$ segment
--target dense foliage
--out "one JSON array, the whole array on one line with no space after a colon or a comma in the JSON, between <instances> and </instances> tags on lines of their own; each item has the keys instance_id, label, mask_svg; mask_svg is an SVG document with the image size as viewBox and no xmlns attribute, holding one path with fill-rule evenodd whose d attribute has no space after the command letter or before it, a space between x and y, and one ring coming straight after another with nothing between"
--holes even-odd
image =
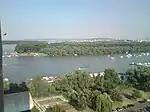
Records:
<instances>
[{"instance_id":1,"label":"dense foliage","mask_svg":"<svg viewBox=\"0 0 150 112\"><path fill-rule=\"evenodd\" d=\"M19 53L27 53L34 52L47 54L50 56L71 56L78 55L82 56L83 55L104 55L123 54L127 52L131 53L144 52L150 52L150 42L135 42L131 41L127 42L118 41L114 42L113 41L109 42L104 41L106 42L91 42L73 43L53 43L48 45L47 43L21 43L17 44L15 51Z\"/></svg>"},{"instance_id":2,"label":"dense foliage","mask_svg":"<svg viewBox=\"0 0 150 112\"><path fill-rule=\"evenodd\" d=\"M68 74L60 80L58 80L53 84L48 86L43 80L43 82L38 79L35 80L37 81L32 81L29 85L30 90L32 95L37 96L49 96L49 94L61 94L67 98L70 102L70 104L74 106L75 108L79 110L83 110L87 107L91 108L92 109L97 112L110 112L110 111L112 108L112 102L111 98L109 94L110 91L117 87L117 86L120 82L119 78L119 74L117 73L112 69L107 69L103 72L106 74L103 78L99 75L93 78L86 72L84 71L75 71L71 73ZM113 84L108 84L111 83Z\"/></svg>"},{"instance_id":3,"label":"dense foliage","mask_svg":"<svg viewBox=\"0 0 150 112\"><path fill-rule=\"evenodd\" d=\"M40 52L42 48L43 49L48 47L48 43L38 42L34 42L26 43L28 42L24 42L22 43L18 43L15 48L15 51L19 53L25 53L36 52Z\"/></svg>"},{"instance_id":4,"label":"dense foliage","mask_svg":"<svg viewBox=\"0 0 150 112\"><path fill-rule=\"evenodd\" d=\"M28 91L28 87L27 87L25 82L20 83L22 84L11 83L8 85L6 86L8 86L7 89L4 89L4 94L8 94L20 92Z\"/></svg>"},{"instance_id":5,"label":"dense foliage","mask_svg":"<svg viewBox=\"0 0 150 112\"><path fill-rule=\"evenodd\" d=\"M69 100L70 104L79 110L83 110L88 107L94 111L99 112L109 112L112 110L112 106L114 102L122 102L124 98L129 99L133 99L134 101L138 98L142 98L142 94L139 89L146 91L150 91L150 83L149 85L150 79L150 68L148 67L138 67L134 69L129 69L125 74L127 79L124 83L120 81L119 75L115 70L111 69L105 69L104 73L104 77L99 74L96 76L92 77L87 73L89 72L77 70L65 75L65 76L61 77L61 79L55 81L54 83L50 84L48 82L41 80L41 77L38 77L32 80L28 85L29 88L32 95L32 96L36 97L43 96L47 96L59 94L63 95L65 98ZM134 90L131 92L124 92L117 88L124 86L127 88L130 87L134 87Z\"/></svg>"},{"instance_id":6,"label":"dense foliage","mask_svg":"<svg viewBox=\"0 0 150 112\"><path fill-rule=\"evenodd\" d=\"M150 91L150 67L144 67L140 66L134 69L131 69L126 72L127 78L127 84L134 87L135 88L140 89L146 91Z\"/></svg>"}]
</instances>

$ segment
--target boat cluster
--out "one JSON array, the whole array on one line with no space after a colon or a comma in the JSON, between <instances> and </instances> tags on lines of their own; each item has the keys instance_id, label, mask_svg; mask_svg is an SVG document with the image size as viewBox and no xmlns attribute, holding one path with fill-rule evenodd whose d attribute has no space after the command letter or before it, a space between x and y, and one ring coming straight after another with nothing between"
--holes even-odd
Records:
<instances>
[{"instance_id":1,"label":"boat cluster","mask_svg":"<svg viewBox=\"0 0 150 112\"><path fill-rule=\"evenodd\" d=\"M146 63L135 63L133 62L129 65L133 65L146 66L150 66L150 62Z\"/></svg>"},{"instance_id":2,"label":"boat cluster","mask_svg":"<svg viewBox=\"0 0 150 112\"><path fill-rule=\"evenodd\" d=\"M45 76L41 77L41 80L45 81L49 83L53 83L55 81L59 79L59 78L55 76L56 77L50 76ZM31 81L34 79L30 78L28 81L30 80Z\"/></svg>"},{"instance_id":3,"label":"boat cluster","mask_svg":"<svg viewBox=\"0 0 150 112\"><path fill-rule=\"evenodd\" d=\"M137 55L135 54L130 54L127 52L126 51L126 55L123 56L122 54L120 57L121 59L127 57L125 58L135 57L148 56L150 55L149 53L142 53ZM115 59L115 57L111 57L109 54L108 56L111 60Z\"/></svg>"},{"instance_id":4,"label":"boat cluster","mask_svg":"<svg viewBox=\"0 0 150 112\"><path fill-rule=\"evenodd\" d=\"M3 58L8 57L8 58L13 57L18 57L19 56L18 53L14 52L13 53L9 53L5 52L3 56L2 55Z\"/></svg>"}]
</instances>

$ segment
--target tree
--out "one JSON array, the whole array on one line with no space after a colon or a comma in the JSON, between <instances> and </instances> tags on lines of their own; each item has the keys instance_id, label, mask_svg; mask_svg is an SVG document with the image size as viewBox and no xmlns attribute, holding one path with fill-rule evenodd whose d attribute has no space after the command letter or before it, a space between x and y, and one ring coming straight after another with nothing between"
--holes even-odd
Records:
<instances>
[{"instance_id":1,"label":"tree","mask_svg":"<svg viewBox=\"0 0 150 112\"><path fill-rule=\"evenodd\" d=\"M104 77L102 75L101 77L99 73L95 78L95 88L100 91L104 91Z\"/></svg>"},{"instance_id":2,"label":"tree","mask_svg":"<svg viewBox=\"0 0 150 112\"><path fill-rule=\"evenodd\" d=\"M149 81L145 82L145 83L143 87L144 90L146 91L150 91L150 81Z\"/></svg>"},{"instance_id":3,"label":"tree","mask_svg":"<svg viewBox=\"0 0 150 112\"><path fill-rule=\"evenodd\" d=\"M141 98L142 97L142 93L138 90L133 90L133 96L136 98Z\"/></svg>"},{"instance_id":4,"label":"tree","mask_svg":"<svg viewBox=\"0 0 150 112\"><path fill-rule=\"evenodd\" d=\"M121 96L120 92L116 90L112 90L111 92L111 96L110 94L112 100L115 101L123 101L123 97Z\"/></svg>"},{"instance_id":5,"label":"tree","mask_svg":"<svg viewBox=\"0 0 150 112\"><path fill-rule=\"evenodd\" d=\"M93 103L95 106L94 105L94 110L97 112L110 112L112 109L112 101L109 95L105 93L103 94L98 94L97 96L93 97L94 99L93 98Z\"/></svg>"},{"instance_id":6,"label":"tree","mask_svg":"<svg viewBox=\"0 0 150 112\"><path fill-rule=\"evenodd\" d=\"M114 69L105 69L104 74L104 88L107 90L113 89L117 87L117 86L120 82L119 76L118 72L117 74Z\"/></svg>"}]
</instances>

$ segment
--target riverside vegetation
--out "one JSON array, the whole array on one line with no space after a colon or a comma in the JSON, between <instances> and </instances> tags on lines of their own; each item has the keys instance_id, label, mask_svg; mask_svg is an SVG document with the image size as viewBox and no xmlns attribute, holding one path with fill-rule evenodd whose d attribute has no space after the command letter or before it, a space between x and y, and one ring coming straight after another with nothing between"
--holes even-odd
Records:
<instances>
[{"instance_id":1,"label":"riverside vegetation","mask_svg":"<svg viewBox=\"0 0 150 112\"><path fill-rule=\"evenodd\" d=\"M142 100L150 98L150 68L148 67L138 67L136 68L127 70L125 74L126 77L126 81L124 81L120 80L119 75L114 69L106 69L104 72L104 76L100 76L100 74L95 77L91 77L86 71L81 71L79 70L69 73L62 77L58 80L51 84L45 81L41 80L40 76L33 79L33 80L28 83L28 87L33 97L44 97L52 95L62 95L68 100L70 104L76 108L77 110L85 112L110 112L113 110L111 109L121 108L130 104L134 104L138 102L140 100ZM87 110L89 111L84 111Z\"/></svg>"},{"instance_id":2,"label":"riverside vegetation","mask_svg":"<svg viewBox=\"0 0 150 112\"><path fill-rule=\"evenodd\" d=\"M15 48L15 51L21 54L29 55L33 53L39 53L39 55L59 56L72 56L76 55L80 56L87 55L110 55L119 54L123 54L127 52L131 53L146 52L150 52L150 42L137 42L131 41L127 42L121 41L114 41L109 42L79 42L75 43L71 42L55 43L47 44L49 43L43 42L26 42L18 43Z\"/></svg>"}]
</instances>

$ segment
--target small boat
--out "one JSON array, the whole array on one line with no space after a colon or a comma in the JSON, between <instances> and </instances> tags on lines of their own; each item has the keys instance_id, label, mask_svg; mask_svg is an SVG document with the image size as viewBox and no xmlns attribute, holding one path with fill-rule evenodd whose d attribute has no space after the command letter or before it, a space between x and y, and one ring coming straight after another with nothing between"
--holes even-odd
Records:
<instances>
[{"instance_id":1,"label":"small boat","mask_svg":"<svg viewBox=\"0 0 150 112\"><path fill-rule=\"evenodd\" d=\"M112 60L116 58L112 57L110 59Z\"/></svg>"},{"instance_id":2,"label":"small boat","mask_svg":"<svg viewBox=\"0 0 150 112\"><path fill-rule=\"evenodd\" d=\"M107 56L110 57L110 55Z\"/></svg>"},{"instance_id":3,"label":"small boat","mask_svg":"<svg viewBox=\"0 0 150 112\"><path fill-rule=\"evenodd\" d=\"M7 55L8 58L12 57L10 56L12 55Z\"/></svg>"},{"instance_id":4,"label":"small boat","mask_svg":"<svg viewBox=\"0 0 150 112\"><path fill-rule=\"evenodd\" d=\"M1 56L4 58L6 56Z\"/></svg>"},{"instance_id":5,"label":"small boat","mask_svg":"<svg viewBox=\"0 0 150 112\"><path fill-rule=\"evenodd\" d=\"M137 63L137 65L144 65L141 63Z\"/></svg>"},{"instance_id":6,"label":"small boat","mask_svg":"<svg viewBox=\"0 0 150 112\"><path fill-rule=\"evenodd\" d=\"M80 66L78 69L79 70L81 70Z\"/></svg>"},{"instance_id":7,"label":"small boat","mask_svg":"<svg viewBox=\"0 0 150 112\"><path fill-rule=\"evenodd\" d=\"M76 54L74 54L74 56L79 56Z\"/></svg>"},{"instance_id":8,"label":"small boat","mask_svg":"<svg viewBox=\"0 0 150 112\"><path fill-rule=\"evenodd\" d=\"M130 65L136 65L133 61Z\"/></svg>"},{"instance_id":9,"label":"small boat","mask_svg":"<svg viewBox=\"0 0 150 112\"><path fill-rule=\"evenodd\" d=\"M120 56L120 58L123 58L123 56Z\"/></svg>"},{"instance_id":10,"label":"small boat","mask_svg":"<svg viewBox=\"0 0 150 112\"><path fill-rule=\"evenodd\" d=\"M149 54L150 53L147 53L147 57Z\"/></svg>"},{"instance_id":11,"label":"small boat","mask_svg":"<svg viewBox=\"0 0 150 112\"><path fill-rule=\"evenodd\" d=\"M127 55L125 56L129 58L133 55L129 54Z\"/></svg>"}]
</instances>

